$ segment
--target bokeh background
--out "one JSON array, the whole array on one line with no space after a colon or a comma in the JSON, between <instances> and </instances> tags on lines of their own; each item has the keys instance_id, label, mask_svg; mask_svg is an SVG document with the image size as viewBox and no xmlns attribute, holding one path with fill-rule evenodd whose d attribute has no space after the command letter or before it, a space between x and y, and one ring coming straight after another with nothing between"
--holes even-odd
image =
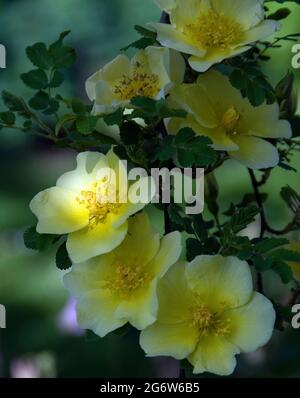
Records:
<instances>
[{"instance_id":1,"label":"bokeh background","mask_svg":"<svg viewBox=\"0 0 300 398\"><path fill-rule=\"evenodd\" d=\"M145 357L138 344L138 334L134 332L122 336L111 334L102 340L79 329L76 323L73 302L68 297L62 283L62 272L56 269L52 253L37 254L25 248L21 239L24 229L35 221L28 207L30 199L39 191L53 185L59 175L74 166L75 153L70 150L55 149L42 140L3 129L0 133L0 301L7 308L7 329L0 329L0 377L177 377L179 364L168 358L149 359ZM67 77L63 94L85 98L84 83L87 77L117 54L119 49L136 39L133 24L141 25L159 19L160 13L152 0L1 0L0 5L0 42L7 47L7 70L0 70L0 87L30 98L31 92L20 82L19 75L31 68L25 56L25 47L38 41L51 42L64 30L71 29L72 33L68 42L77 49L78 61ZM241 356L234 377L300 377L300 330L289 330L284 333L276 332L270 344L264 349L250 355ZM300 190L299 172L288 172L280 169L273 174L265 189L269 193L268 216L271 224L278 227L284 225L289 215L282 203L279 194L281 187L288 183L295 189ZM221 204L224 211L231 202L238 202L250 187L249 178L245 170L237 164L228 163L216 174L221 183ZM273 84L279 81L291 67L291 43L287 43L273 55L272 61L263 64ZM300 32L300 7L291 3L286 3L294 12L283 23L282 33ZM265 276L268 280L268 294L283 302L286 296L277 277L271 274ZM300 156L294 155L293 167L300 168ZM300 69L294 73L300 85ZM255 234L255 224L250 232ZM296 233L292 238L299 239Z\"/></svg>"}]
</instances>

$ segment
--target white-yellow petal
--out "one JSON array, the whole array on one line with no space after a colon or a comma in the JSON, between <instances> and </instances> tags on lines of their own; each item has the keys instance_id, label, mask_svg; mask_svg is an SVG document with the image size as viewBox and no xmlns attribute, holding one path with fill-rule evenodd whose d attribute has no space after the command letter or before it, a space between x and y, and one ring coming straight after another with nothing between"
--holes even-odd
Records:
<instances>
[{"instance_id":1,"label":"white-yellow petal","mask_svg":"<svg viewBox=\"0 0 300 398\"><path fill-rule=\"evenodd\" d=\"M61 188L73 191L79 194L82 191L91 189L92 184L94 183L96 178L96 174L99 169L106 168L108 167L108 164L105 155L95 152L81 152L77 157L77 166L75 170L65 173L58 179L56 185Z\"/></svg>"},{"instance_id":2,"label":"white-yellow petal","mask_svg":"<svg viewBox=\"0 0 300 398\"><path fill-rule=\"evenodd\" d=\"M127 323L127 319L121 319L115 316L115 312L117 307L118 302L111 296L109 292L100 289L89 292L79 299L77 306L77 319L79 324L82 328L92 330L96 334L102 337L106 336L108 333L121 327Z\"/></svg>"},{"instance_id":3,"label":"white-yellow petal","mask_svg":"<svg viewBox=\"0 0 300 398\"><path fill-rule=\"evenodd\" d=\"M107 221L105 222L97 222L90 226L69 234L67 241L67 247L71 260L76 263L85 261L91 258L102 254L107 253L117 247L124 239L126 235L128 227L127 220L117 228L115 228Z\"/></svg>"},{"instance_id":4,"label":"white-yellow petal","mask_svg":"<svg viewBox=\"0 0 300 398\"><path fill-rule=\"evenodd\" d=\"M210 256L203 255L197 257L187 265L186 275L189 286L196 292L203 302L208 303L215 309L234 308L238 307L247 303L251 297L253 286L252 278L249 266L246 261L242 261L235 257L223 257L219 255Z\"/></svg>"},{"instance_id":5,"label":"white-yellow petal","mask_svg":"<svg viewBox=\"0 0 300 398\"><path fill-rule=\"evenodd\" d=\"M230 320L230 334L228 338L232 343L239 347L242 352L251 352L265 345L270 339L273 333L276 314L272 303L263 295L255 292L247 305L229 311L225 314Z\"/></svg>"},{"instance_id":6,"label":"white-yellow petal","mask_svg":"<svg viewBox=\"0 0 300 398\"><path fill-rule=\"evenodd\" d=\"M59 234L64 234L76 231L87 226L89 219L89 213L85 207L81 206L78 202L76 193L59 187L53 187L37 194L30 203L30 209L35 214L38 219L37 230L38 233Z\"/></svg>"},{"instance_id":7,"label":"white-yellow petal","mask_svg":"<svg viewBox=\"0 0 300 398\"><path fill-rule=\"evenodd\" d=\"M243 135L235 135L234 138L234 142L238 145L239 149L233 152L229 152L230 156L240 162L247 167L253 169L262 169L274 167L279 163L279 154L275 146L263 139L251 136Z\"/></svg>"},{"instance_id":8,"label":"white-yellow petal","mask_svg":"<svg viewBox=\"0 0 300 398\"><path fill-rule=\"evenodd\" d=\"M152 23L148 26L154 29L157 33L157 39L160 43L166 47L176 50L180 52L188 54L201 56L205 55L206 51L195 46L190 43L186 36L173 26L168 24L158 23Z\"/></svg>"},{"instance_id":9,"label":"white-yellow petal","mask_svg":"<svg viewBox=\"0 0 300 398\"><path fill-rule=\"evenodd\" d=\"M137 292L134 293L130 299L126 300L120 302L116 310L116 314L115 314L118 319L127 319L137 330L142 330L154 323L157 317L158 306L157 291L157 279L153 279L149 284L145 286Z\"/></svg>"},{"instance_id":10,"label":"white-yellow petal","mask_svg":"<svg viewBox=\"0 0 300 398\"><path fill-rule=\"evenodd\" d=\"M188 323L179 323L170 325L168 324L162 324L157 322L141 332L140 339L140 345L147 355L151 357L156 356L171 356L176 359L181 360L185 358L193 352L197 344L198 334L196 330L190 327Z\"/></svg>"},{"instance_id":11,"label":"white-yellow petal","mask_svg":"<svg viewBox=\"0 0 300 398\"><path fill-rule=\"evenodd\" d=\"M197 374L205 372L208 372L222 376L227 376L233 373L236 366L236 360L235 355L240 353L240 350L234 345L223 338L211 335L207 336L203 336L200 340L195 351L190 355L188 359L194 367L193 373Z\"/></svg>"},{"instance_id":12,"label":"white-yellow petal","mask_svg":"<svg viewBox=\"0 0 300 398\"><path fill-rule=\"evenodd\" d=\"M177 230L173 232L166 235L161 239L160 246L159 250L155 257L148 266L149 269L154 271L159 277L162 277L168 270L171 266L177 262L179 258L182 251L181 234Z\"/></svg>"},{"instance_id":13,"label":"white-yellow petal","mask_svg":"<svg viewBox=\"0 0 300 398\"><path fill-rule=\"evenodd\" d=\"M229 17L233 18L241 24L245 30L247 30L261 22L264 18L264 0L211 0L212 8L219 13L223 13Z\"/></svg>"}]
</instances>

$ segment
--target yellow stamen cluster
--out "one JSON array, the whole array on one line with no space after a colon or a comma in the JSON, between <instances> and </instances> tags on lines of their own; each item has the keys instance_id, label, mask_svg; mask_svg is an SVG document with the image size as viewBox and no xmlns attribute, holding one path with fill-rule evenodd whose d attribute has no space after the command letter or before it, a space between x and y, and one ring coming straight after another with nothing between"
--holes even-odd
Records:
<instances>
[{"instance_id":1,"label":"yellow stamen cluster","mask_svg":"<svg viewBox=\"0 0 300 398\"><path fill-rule=\"evenodd\" d=\"M230 332L229 323L229 319L224 319L216 312L212 312L209 308L202 304L192 307L191 314L192 312L191 326L197 328L201 336L206 336L204 335L212 334L218 336L226 336Z\"/></svg>"},{"instance_id":2,"label":"yellow stamen cluster","mask_svg":"<svg viewBox=\"0 0 300 398\"><path fill-rule=\"evenodd\" d=\"M122 264L120 261L115 264L115 271L113 277L105 281L104 288L109 289L113 293L117 294L120 298L124 299L128 299L136 290L146 285L151 279L151 275L143 269L144 268L139 266Z\"/></svg>"},{"instance_id":3,"label":"yellow stamen cluster","mask_svg":"<svg viewBox=\"0 0 300 398\"><path fill-rule=\"evenodd\" d=\"M223 114L222 119L222 124L225 128L228 134L229 133L233 134L237 133L236 129L239 121L240 119L240 115L233 105Z\"/></svg>"},{"instance_id":4,"label":"yellow stamen cluster","mask_svg":"<svg viewBox=\"0 0 300 398\"><path fill-rule=\"evenodd\" d=\"M104 222L106 218L109 213L117 214L119 208L120 208L121 204L117 203L111 203L108 201L100 201L97 194L97 190L93 191L81 191L81 196L76 199L79 204L86 207L89 212L90 227L94 224L92 223Z\"/></svg>"},{"instance_id":5,"label":"yellow stamen cluster","mask_svg":"<svg viewBox=\"0 0 300 398\"><path fill-rule=\"evenodd\" d=\"M210 9L208 12L201 15L199 17L196 24L189 24L184 28L184 32L191 40L196 45L200 45L200 47L207 50L212 49L219 49L225 51L235 44L239 43L242 39L243 35L243 30L242 25L230 17L225 15L224 13L218 13Z\"/></svg>"},{"instance_id":6,"label":"yellow stamen cluster","mask_svg":"<svg viewBox=\"0 0 300 398\"><path fill-rule=\"evenodd\" d=\"M125 75L115 83L113 91L118 98L122 100L130 100L136 96L142 96L146 97L153 98L157 95L160 89L159 86L159 78L157 75L147 72L144 67L141 63L137 62L134 67L130 76Z\"/></svg>"}]
</instances>

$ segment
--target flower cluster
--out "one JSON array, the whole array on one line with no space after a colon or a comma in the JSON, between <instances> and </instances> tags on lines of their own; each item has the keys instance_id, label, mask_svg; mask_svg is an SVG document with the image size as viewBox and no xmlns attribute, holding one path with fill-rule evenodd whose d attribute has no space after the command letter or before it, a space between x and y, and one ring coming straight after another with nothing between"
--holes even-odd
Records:
<instances>
[{"instance_id":1,"label":"flower cluster","mask_svg":"<svg viewBox=\"0 0 300 398\"><path fill-rule=\"evenodd\" d=\"M102 337L128 323L140 331L140 345L148 356L171 356L179 360L187 359L194 368L194 373L210 372L220 375L229 375L235 370L237 354L253 351L267 343L272 336L275 320L275 311L270 300L254 290L250 266L257 261L266 261L267 253L279 243L259 241L260 246L244 237L242 260L224 238L226 233L239 244L237 235L262 209L251 210L235 220L239 225L227 223L222 226L216 216L218 230L210 240L205 235L197 234L198 244L205 253L187 258L182 243L186 237L178 226L170 229L166 221L165 236L160 236L155 230L145 208L151 200L152 192L141 204L129 201L130 193L149 183L149 177L142 178L133 184L129 183L125 169L119 167L118 146L104 153L84 151L78 155L76 169L61 176L55 186L37 194L29 206L38 219L36 230L40 234L64 235L66 241L66 249L73 268L64 278L65 286L77 300L77 315L80 326ZM168 15L170 23L152 23L147 31L148 39L155 37L155 43L138 50L132 60L122 53L87 80L86 91L92 104L89 122L95 122L94 130L112 138L116 144L127 140L132 161L144 147L153 149L145 139L156 137L158 130L165 133L154 144L160 143L167 138L177 163L184 157L186 145L194 141L193 153L189 154L192 164L196 151L207 148L217 153L215 161L220 153L226 158L233 158L249 169L253 179L253 170L263 170L274 167L281 161L276 144L279 139L289 139L292 135L291 123L281 118L279 104L266 100L258 106L254 106L244 92L236 88L219 64L250 51L257 41L264 40L279 28L279 23L265 17L264 0L155 0L160 8ZM122 123L114 123L120 116L127 126L137 125L137 135L144 133L143 148L132 146L132 139ZM168 148L153 158L167 160ZM222 244L209 253L208 245L218 243L218 238ZM116 201L112 192L122 192L122 201ZM184 230L190 234L194 233L189 224ZM139 109L137 99L141 100L145 108ZM87 117L84 112L80 113L80 122ZM111 170L115 171L117 178L112 178ZM275 254L270 254L270 264L274 259ZM154 119L149 123L151 111ZM210 189L214 180L210 176Z\"/></svg>"}]
</instances>

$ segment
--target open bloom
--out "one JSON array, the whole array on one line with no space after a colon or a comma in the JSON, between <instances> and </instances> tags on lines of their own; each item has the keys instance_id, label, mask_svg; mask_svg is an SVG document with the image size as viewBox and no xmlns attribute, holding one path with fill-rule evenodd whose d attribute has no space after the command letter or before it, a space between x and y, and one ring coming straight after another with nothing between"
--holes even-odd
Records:
<instances>
[{"instance_id":1,"label":"open bloom","mask_svg":"<svg viewBox=\"0 0 300 398\"><path fill-rule=\"evenodd\" d=\"M234 371L236 364L235 355L244 352L251 352L267 343L272 335L275 319L275 311L270 301L262 295L253 291L252 278L248 264L234 257L225 258L221 256L198 256L189 264L178 263L172 267L161 281L158 288L159 302L159 309L157 321L141 333L140 343L145 352L150 356L167 355L180 360L187 358L194 367L194 373L210 372L220 375L229 375Z\"/></svg>"},{"instance_id":2,"label":"open bloom","mask_svg":"<svg viewBox=\"0 0 300 398\"><path fill-rule=\"evenodd\" d=\"M173 232L160 239L158 234L152 228L148 217L142 213L130 219L128 234L120 246L110 253L92 259L85 263L74 265L72 271L64 277L64 281L66 286L78 301L77 310L77 315L80 326L91 330L102 337L129 322L138 329L142 329L153 323L156 319L158 307L157 292L157 282L178 259L181 251L181 240L179 232Z\"/></svg>"},{"instance_id":3,"label":"open bloom","mask_svg":"<svg viewBox=\"0 0 300 398\"><path fill-rule=\"evenodd\" d=\"M112 250L122 242L126 235L128 227L127 219L132 215L141 210L150 199L152 194L148 186L150 182L148 178L142 178L128 187L127 172L125 166L111 150L106 156L100 153L88 152L80 153L77 157L77 168L73 171L64 174L57 181L56 186L45 190L37 194L30 203L31 211L38 217L37 232L43 234L68 234L67 247L72 262L80 262ZM134 203L129 200L131 195L140 190L141 194L141 200Z\"/></svg>"},{"instance_id":4,"label":"open bloom","mask_svg":"<svg viewBox=\"0 0 300 398\"><path fill-rule=\"evenodd\" d=\"M170 24L156 23L149 24L158 33L157 39L164 46L190 55L189 62L192 68L197 71L201 72L205 71L215 64L246 51L250 48L249 44L266 38L276 31L280 27L276 21L268 20L264 20L264 0L155 0L159 7L170 15Z\"/></svg>"},{"instance_id":5,"label":"open bloom","mask_svg":"<svg viewBox=\"0 0 300 398\"><path fill-rule=\"evenodd\" d=\"M180 54L165 48L151 46L143 50L139 50L135 56L130 60L126 55L120 55L89 78L86 83L86 89L88 96L94 103L93 113L99 115L113 112L117 108L121 107L125 108L129 106L132 98L136 96L142 96L157 99L163 98L167 94L174 83L182 83L185 71L185 64L184 60Z\"/></svg>"},{"instance_id":6,"label":"open bloom","mask_svg":"<svg viewBox=\"0 0 300 398\"><path fill-rule=\"evenodd\" d=\"M211 70L199 76L196 84L182 84L173 88L170 95L170 105L187 110L188 118L174 118L166 121L167 129L170 134L176 134L182 127L191 127L196 134L207 136L212 139L215 149L228 151L229 155L251 169L262 169L276 166L279 161L279 155L277 149L269 142L262 138L290 138L292 134L290 123L285 120L279 120L279 107L277 103L270 105L264 104L254 108L247 99L242 97L240 91L234 88L226 76L216 71Z\"/></svg>"}]
</instances>

